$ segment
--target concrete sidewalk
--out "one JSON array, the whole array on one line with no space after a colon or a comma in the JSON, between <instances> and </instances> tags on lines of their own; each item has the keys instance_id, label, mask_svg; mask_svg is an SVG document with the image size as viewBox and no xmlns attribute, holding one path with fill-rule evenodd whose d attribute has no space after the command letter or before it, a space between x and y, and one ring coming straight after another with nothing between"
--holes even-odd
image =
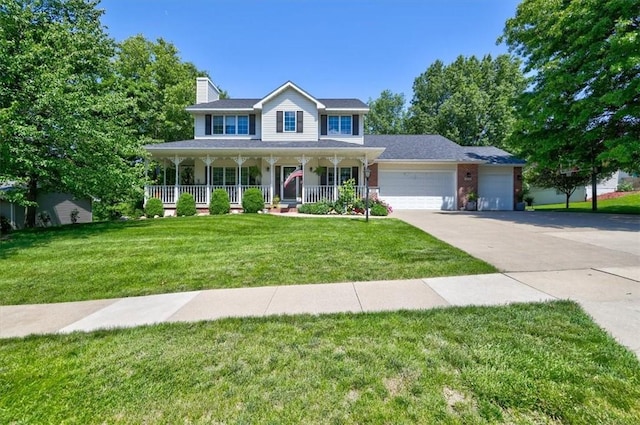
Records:
<instances>
[{"instance_id":1,"label":"concrete sidewalk","mask_svg":"<svg viewBox=\"0 0 640 425\"><path fill-rule=\"evenodd\" d=\"M166 322L184 322L219 319L226 317L253 317L285 314L388 311L406 309L412 310L448 306L481 305L500 305L517 302L535 302L559 299L572 299L582 304L598 322L623 344L640 355L640 324L638 306L640 299L640 266L605 270L586 269L555 272L525 272L404 280L209 290L95 301L15 306L0 306L0 338L19 337L31 334L64 333L136 326Z\"/></svg>"}]
</instances>

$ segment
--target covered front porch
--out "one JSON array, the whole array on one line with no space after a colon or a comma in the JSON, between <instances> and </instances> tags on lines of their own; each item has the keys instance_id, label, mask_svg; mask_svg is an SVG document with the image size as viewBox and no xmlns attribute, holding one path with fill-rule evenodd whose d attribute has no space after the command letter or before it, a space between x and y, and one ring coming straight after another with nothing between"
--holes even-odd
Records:
<instances>
[{"instance_id":1,"label":"covered front porch","mask_svg":"<svg viewBox=\"0 0 640 425\"><path fill-rule=\"evenodd\" d=\"M368 154L359 151L330 155L326 152L322 152L281 155L256 155L243 152L222 156L221 152L187 156L185 152L168 156L153 155L147 166L149 178L156 183L145 186L145 201L151 198L159 198L167 210L173 209L181 193L189 193L195 198L197 208L204 209L210 204L212 192L218 189L226 191L233 207L240 207L243 196L247 190L256 188L260 190L266 205L279 204L295 205L318 202L322 200L334 201L338 198L340 185L350 179L354 179L356 184L356 196L365 198L367 185L364 171L371 163ZM378 191L374 184L370 189L370 193Z\"/></svg>"}]
</instances>

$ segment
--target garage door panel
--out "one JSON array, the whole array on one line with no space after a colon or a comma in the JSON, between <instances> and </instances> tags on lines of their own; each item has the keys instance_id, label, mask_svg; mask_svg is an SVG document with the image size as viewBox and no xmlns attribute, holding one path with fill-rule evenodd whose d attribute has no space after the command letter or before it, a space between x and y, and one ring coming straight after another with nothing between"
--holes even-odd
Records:
<instances>
[{"instance_id":1,"label":"garage door panel","mask_svg":"<svg viewBox=\"0 0 640 425\"><path fill-rule=\"evenodd\" d=\"M478 195L479 193L478 206L478 210L513 210L513 180L512 171L480 170L479 175L479 180Z\"/></svg>"},{"instance_id":2,"label":"garage door panel","mask_svg":"<svg viewBox=\"0 0 640 425\"><path fill-rule=\"evenodd\" d=\"M450 171L422 171L384 170L379 174L380 197L397 209L455 209L455 173Z\"/></svg>"}]
</instances>

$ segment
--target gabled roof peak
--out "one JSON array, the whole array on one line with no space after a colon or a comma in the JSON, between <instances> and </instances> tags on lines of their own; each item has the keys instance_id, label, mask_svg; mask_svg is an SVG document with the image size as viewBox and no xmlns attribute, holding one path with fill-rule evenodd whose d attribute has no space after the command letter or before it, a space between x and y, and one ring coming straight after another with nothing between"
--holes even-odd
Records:
<instances>
[{"instance_id":1,"label":"gabled roof peak","mask_svg":"<svg viewBox=\"0 0 640 425\"><path fill-rule=\"evenodd\" d=\"M317 108L320 109L325 108L324 104L323 104L317 99L302 89L290 80L289 80L263 98L254 105L254 108L258 109L262 109L263 105L270 100L287 90L292 89L298 92L312 102L315 103Z\"/></svg>"}]
</instances>

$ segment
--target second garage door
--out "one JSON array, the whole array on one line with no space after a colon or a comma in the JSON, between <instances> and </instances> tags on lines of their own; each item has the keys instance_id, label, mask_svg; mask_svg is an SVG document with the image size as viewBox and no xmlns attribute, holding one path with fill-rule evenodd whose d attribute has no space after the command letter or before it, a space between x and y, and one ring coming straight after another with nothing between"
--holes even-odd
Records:
<instances>
[{"instance_id":1,"label":"second garage door","mask_svg":"<svg viewBox=\"0 0 640 425\"><path fill-rule=\"evenodd\" d=\"M380 197L390 204L394 209L417 209L450 210L455 209L455 171L414 171L392 170L380 170L379 179Z\"/></svg>"},{"instance_id":2,"label":"second garage door","mask_svg":"<svg viewBox=\"0 0 640 425\"><path fill-rule=\"evenodd\" d=\"M513 172L512 168L500 169L480 167L479 171L478 188L478 196L479 194L478 207L479 210L513 210Z\"/></svg>"}]
</instances>

